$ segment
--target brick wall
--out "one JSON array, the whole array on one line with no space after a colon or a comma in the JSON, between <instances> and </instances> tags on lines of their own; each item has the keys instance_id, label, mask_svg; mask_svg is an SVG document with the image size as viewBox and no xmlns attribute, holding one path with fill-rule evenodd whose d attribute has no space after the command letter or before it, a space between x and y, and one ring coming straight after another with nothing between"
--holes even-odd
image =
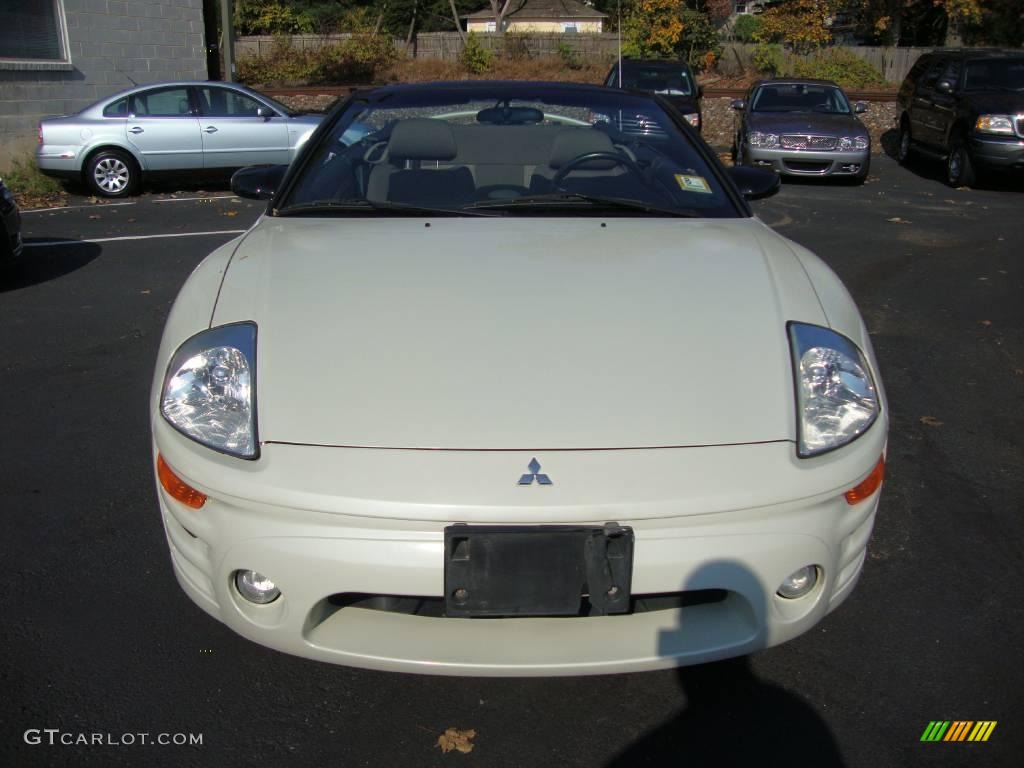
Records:
<instances>
[{"instance_id":1,"label":"brick wall","mask_svg":"<svg viewBox=\"0 0 1024 768\"><path fill-rule=\"evenodd\" d=\"M132 86L132 80L140 84L174 79L207 79L202 0L63 0L71 64L58 68L41 69L28 65L0 62L0 165L14 152L20 152L34 144L38 119L43 116L76 112L100 98Z\"/></svg>"}]
</instances>

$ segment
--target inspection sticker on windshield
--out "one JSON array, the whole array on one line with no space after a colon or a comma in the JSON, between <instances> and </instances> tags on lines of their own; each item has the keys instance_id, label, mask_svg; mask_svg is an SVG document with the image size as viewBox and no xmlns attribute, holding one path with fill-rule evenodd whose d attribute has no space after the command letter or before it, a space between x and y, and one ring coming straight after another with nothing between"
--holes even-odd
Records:
<instances>
[{"instance_id":1,"label":"inspection sticker on windshield","mask_svg":"<svg viewBox=\"0 0 1024 768\"><path fill-rule=\"evenodd\" d=\"M704 177L692 175L675 174L675 177L682 190L687 191L710 194L713 192Z\"/></svg>"}]
</instances>

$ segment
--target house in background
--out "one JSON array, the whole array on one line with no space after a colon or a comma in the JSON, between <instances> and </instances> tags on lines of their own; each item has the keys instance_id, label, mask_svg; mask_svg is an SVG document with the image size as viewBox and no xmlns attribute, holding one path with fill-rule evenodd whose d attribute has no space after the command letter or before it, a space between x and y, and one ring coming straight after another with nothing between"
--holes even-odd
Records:
<instances>
[{"instance_id":1,"label":"house in background","mask_svg":"<svg viewBox=\"0 0 1024 768\"><path fill-rule=\"evenodd\" d=\"M509 11L502 20L506 32L521 33L602 33L607 15L577 0L513 0ZM497 31L494 12L489 7L464 16L467 31L478 33Z\"/></svg>"},{"instance_id":2,"label":"house in background","mask_svg":"<svg viewBox=\"0 0 1024 768\"><path fill-rule=\"evenodd\" d=\"M204 0L0 0L0 167L35 144L38 119L42 117L76 112L98 99L133 85L166 80L207 78L207 56L205 44Z\"/></svg>"}]
</instances>

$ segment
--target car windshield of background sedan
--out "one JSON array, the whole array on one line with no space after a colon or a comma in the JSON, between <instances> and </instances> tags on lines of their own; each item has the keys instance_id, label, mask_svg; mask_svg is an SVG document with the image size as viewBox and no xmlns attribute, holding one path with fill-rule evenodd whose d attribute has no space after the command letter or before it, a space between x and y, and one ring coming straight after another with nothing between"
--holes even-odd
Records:
<instances>
[{"instance_id":1,"label":"car windshield of background sedan","mask_svg":"<svg viewBox=\"0 0 1024 768\"><path fill-rule=\"evenodd\" d=\"M623 72L623 86L627 88L666 94L671 95L692 95L693 89L688 73L677 68L659 67L650 67L641 69L629 70Z\"/></svg>"},{"instance_id":2,"label":"car windshield of background sedan","mask_svg":"<svg viewBox=\"0 0 1024 768\"><path fill-rule=\"evenodd\" d=\"M712 155L672 119L654 98L596 88L567 88L538 84L511 84L496 89L493 84L486 88L469 86L432 89L383 89L353 100L332 118L276 202L274 215L349 215L435 213L454 215L574 215L733 217L748 215L725 182Z\"/></svg>"},{"instance_id":3,"label":"car windshield of background sedan","mask_svg":"<svg viewBox=\"0 0 1024 768\"><path fill-rule=\"evenodd\" d=\"M964 85L964 91L1002 91L1019 92L1024 91L1024 58L1018 59L997 59L974 61L967 63Z\"/></svg>"},{"instance_id":4,"label":"car windshield of background sedan","mask_svg":"<svg viewBox=\"0 0 1024 768\"><path fill-rule=\"evenodd\" d=\"M755 112L771 112L782 113L809 112L833 114L850 114L851 110L847 99L839 88L823 85L796 84L775 84L763 86L756 91L751 101L751 109Z\"/></svg>"}]
</instances>

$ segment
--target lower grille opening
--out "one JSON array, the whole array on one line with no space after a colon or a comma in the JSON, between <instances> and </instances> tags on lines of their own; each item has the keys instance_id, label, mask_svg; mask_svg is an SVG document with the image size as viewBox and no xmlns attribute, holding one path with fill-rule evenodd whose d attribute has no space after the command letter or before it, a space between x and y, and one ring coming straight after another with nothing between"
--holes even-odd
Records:
<instances>
[{"instance_id":1,"label":"lower grille opening","mask_svg":"<svg viewBox=\"0 0 1024 768\"><path fill-rule=\"evenodd\" d=\"M831 162L815 162L807 161L785 160L785 166L790 170L798 172L813 173L824 173L831 166Z\"/></svg>"},{"instance_id":2,"label":"lower grille opening","mask_svg":"<svg viewBox=\"0 0 1024 768\"><path fill-rule=\"evenodd\" d=\"M327 613L352 607L402 614L438 618L444 618L444 598L438 597L382 595L362 593L340 593L329 596L324 602ZM637 613L670 610L720 602L727 598L728 592L723 589L705 589L679 592L637 595L632 596L630 613ZM589 616L591 612L589 600L583 595L578 616Z\"/></svg>"}]
</instances>

